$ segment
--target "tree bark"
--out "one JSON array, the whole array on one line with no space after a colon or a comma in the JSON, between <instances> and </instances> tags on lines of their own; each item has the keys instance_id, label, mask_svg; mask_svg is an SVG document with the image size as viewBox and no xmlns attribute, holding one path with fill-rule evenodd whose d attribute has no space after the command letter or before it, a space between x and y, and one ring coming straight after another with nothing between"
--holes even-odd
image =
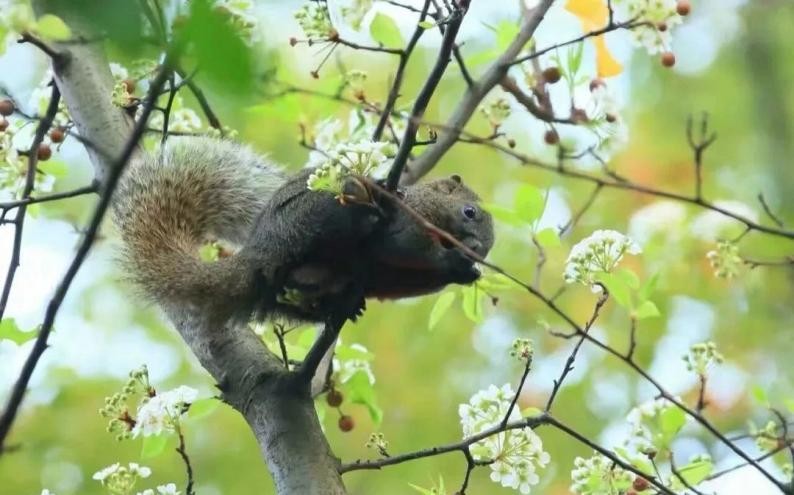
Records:
<instances>
[{"instance_id":1,"label":"tree bark","mask_svg":"<svg viewBox=\"0 0 794 495\"><path fill-rule=\"evenodd\" d=\"M333 455L319 424L308 384L297 386L294 373L286 371L283 364L244 323L232 320L225 314L213 314L205 308L192 306L164 308L185 342L218 384L226 401L244 416L258 442L279 494L286 495L329 494L338 495L346 493L339 471L339 461ZM53 46L61 55L53 63L56 81L80 135L84 140L95 171L95 179L100 182L114 164L131 133L132 120L124 110L113 105L111 99L113 80L101 42L60 43ZM58 15L70 26L73 36L91 40L91 35L70 10L67 2L52 2L37 0L34 5L39 15L48 12Z\"/></svg>"}]
</instances>

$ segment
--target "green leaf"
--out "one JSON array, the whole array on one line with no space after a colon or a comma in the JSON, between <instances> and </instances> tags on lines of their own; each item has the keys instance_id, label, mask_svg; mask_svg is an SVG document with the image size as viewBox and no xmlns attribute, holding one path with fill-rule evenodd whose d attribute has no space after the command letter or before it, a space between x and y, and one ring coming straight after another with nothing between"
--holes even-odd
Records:
<instances>
[{"instance_id":1,"label":"green leaf","mask_svg":"<svg viewBox=\"0 0 794 495\"><path fill-rule=\"evenodd\" d=\"M705 480L711 473L713 469L713 464L711 460L705 459L699 460L690 463L677 469L680 475L689 485L694 486Z\"/></svg>"},{"instance_id":2,"label":"green leaf","mask_svg":"<svg viewBox=\"0 0 794 495\"><path fill-rule=\"evenodd\" d=\"M35 30L40 36L47 40L61 41L71 37L71 31L61 18L51 14L45 14L36 21Z\"/></svg>"},{"instance_id":3,"label":"green leaf","mask_svg":"<svg viewBox=\"0 0 794 495\"><path fill-rule=\"evenodd\" d=\"M766 391L758 385L754 385L751 389L751 392L755 400L761 405L765 407L769 407L770 403Z\"/></svg>"},{"instance_id":4,"label":"green leaf","mask_svg":"<svg viewBox=\"0 0 794 495\"><path fill-rule=\"evenodd\" d=\"M660 274L656 273L642 285L638 293L638 299L641 303L646 300L655 292L658 282Z\"/></svg>"},{"instance_id":5,"label":"green leaf","mask_svg":"<svg viewBox=\"0 0 794 495\"><path fill-rule=\"evenodd\" d=\"M640 280L636 273L631 270L627 268L622 268L616 271L616 275L622 279L630 289L637 290L640 288Z\"/></svg>"},{"instance_id":6,"label":"green leaf","mask_svg":"<svg viewBox=\"0 0 794 495\"><path fill-rule=\"evenodd\" d=\"M377 403L374 389L367 374L363 371L357 371L345 384L349 391L349 398L352 403L360 404L366 406L370 414L371 419L376 425L381 423L383 416L383 412Z\"/></svg>"},{"instance_id":7,"label":"green leaf","mask_svg":"<svg viewBox=\"0 0 794 495\"><path fill-rule=\"evenodd\" d=\"M370 34L377 42L387 47L394 48L402 46L403 42L401 33L395 21L390 17L379 12L374 18L370 26Z\"/></svg>"},{"instance_id":8,"label":"green leaf","mask_svg":"<svg viewBox=\"0 0 794 495\"><path fill-rule=\"evenodd\" d=\"M655 474L653 464L649 461L647 457L641 454L630 454L628 450L624 447L616 446L614 449L618 456L642 472L651 475Z\"/></svg>"},{"instance_id":9,"label":"green leaf","mask_svg":"<svg viewBox=\"0 0 794 495\"><path fill-rule=\"evenodd\" d=\"M451 307L456 297L456 293L452 292L445 292L438 297L430 312L428 328L429 330L433 330L438 323Z\"/></svg>"},{"instance_id":10,"label":"green leaf","mask_svg":"<svg viewBox=\"0 0 794 495\"><path fill-rule=\"evenodd\" d=\"M609 294L620 306L627 308L631 308L631 298L628 285L620 278L609 273L601 273L597 275L596 280L602 283L606 287Z\"/></svg>"},{"instance_id":11,"label":"green leaf","mask_svg":"<svg viewBox=\"0 0 794 495\"><path fill-rule=\"evenodd\" d=\"M524 224L524 222L515 211L506 207L493 203L482 203L481 206L497 220L512 226L520 226Z\"/></svg>"},{"instance_id":12,"label":"green leaf","mask_svg":"<svg viewBox=\"0 0 794 495\"><path fill-rule=\"evenodd\" d=\"M197 400L191 404L188 410L187 417L193 419L197 419L205 417L209 415L218 408L220 404L220 400L211 397Z\"/></svg>"},{"instance_id":13,"label":"green leaf","mask_svg":"<svg viewBox=\"0 0 794 495\"><path fill-rule=\"evenodd\" d=\"M635 318L639 320L655 317L659 317L660 313L656 305L652 301L646 300L640 304L634 313Z\"/></svg>"},{"instance_id":14,"label":"green leaf","mask_svg":"<svg viewBox=\"0 0 794 495\"><path fill-rule=\"evenodd\" d=\"M484 317L482 303L482 295L476 285L471 285L462 289L463 295L462 307L465 315L468 319L476 323L478 323L482 321Z\"/></svg>"},{"instance_id":15,"label":"green leaf","mask_svg":"<svg viewBox=\"0 0 794 495\"><path fill-rule=\"evenodd\" d=\"M126 0L71 0L62 3L68 4L69 11L80 17L80 21L88 24L91 30L106 36L114 43L115 47L127 54L136 55L147 45L142 39L144 14L141 9L142 2Z\"/></svg>"},{"instance_id":16,"label":"green leaf","mask_svg":"<svg viewBox=\"0 0 794 495\"><path fill-rule=\"evenodd\" d=\"M514 198L515 212L524 222L531 223L540 218L545 206L545 201L542 192L537 188L529 184L522 184L517 190Z\"/></svg>"},{"instance_id":17,"label":"green leaf","mask_svg":"<svg viewBox=\"0 0 794 495\"><path fill-rule=\"evenodd\" d=\"M373 353L365 350L358 346L338 345L335 352L336 355L339 359L344 360L356 359L366 361L372 361L375 357Z\"/></svg>"},{"instance_id":18,"label":"green leaf","mask_svg":"<svg viewBox=\"0 0 794 495\"><path fill-rule=\"evenodd\" d=\"M165 449L168 442L168 435L164 434L153 436L144 436L141 453L140 455L142 459L148 459L153 458L161 454Z\"/></svg>"},{"instance_id":19,"label":"green leaf","mask_svg":"<svg viewBox=\"0 0 794 495\"><path fill-rule=\"evenodd\" d=\"M34 339L38 335L38 331L22 331L18 326L13 318L4 318L0 323L0 340L10 340L14 342L18 345L21 345L30 340Z\"/></svg>"},{"instance_id":20,"label":"green leaf","mask_svg":"<svg viewBox=\"0 0 794 495\"><path fill-rule=\"evenodd\" d=\"M672 440L677 434L686 422L686 416L683 410L675 406L671 406L663 409L659 414L659 424L662 435L663 447L667 447Z\"/></svg>"},{"instance_id":21,"label":"green leaf","mask_svg":"<svg viewBox=\"0 0 794 495\"><path fill-rule=\"evenodd\" d=\"M228 17L214 10L210 0L192 0L190 4L190 16L177 32L179 42L195 60L201 75L206 76L210 82L232 94L246 95L252 91L255 82L251 50L242 39L241 34L229 21Z\"/></svg>"},{"instance_id":22,"label":"green leaf","mask_svg":"<svg viewBox=\"0 0 794 495\"><path fill-rule=\"evenodd\" d=\"M544 412L542 410L536 407L529 407L522 410L521 409L521 413L522 417L527 418L533 418L541 416Z\"/></svg>"},{"instance_id":23,"label":"green leaf","mask_svg":"<svg viewBox=\"0 0 794 495\"><path fill-rule=\"evenodd\" d=\"M550 248L559 246L561 244L559 236L556 229L551 227L548 227L541 230L535 234L535 238L540 245L545 248Z\"/></svg>"},{"instance_id":24,"label":"green leaf","mask_svg":"<svg viewBox=\"0 0 794 495\"><path fill-rule=\"evenodd\" d=\"M56 160L49 160L45 162L39 162L37 168L47 175L50 175L58 179L66 177L69 172L69 169L65 162L60 161Z\"/></svg>"},{"instance_id":25,"label":"green leaf","mask_svg":"<svg viewBox=\"0 0 794 495\"><path fill-rule=\"evenodd\" d=\"M436 26L436 23L429 21L425 20L418 23L418 26L423 28L424 29L430 29Z\"/></svg>"},{"instance_id":26,"label":"green leaf","mask_svg":"<svg viewBox=\"0 0 794 495\"><path fill-rule=\"evenodd\" d=\"M513 21L502 21L495 27L496 39L496 51L501 52L508 47L509 44L513 41L520 31L520 25Z\"/></svg>"},{"instance_id":27,"label":"green leaf","mask_svg":"<svg viewBox=\"0 0 794 495\"><path fill-rule=\"evenodd\" d=\"M783 400L786 407L790 413L794 413L794 399L788 398Z\"/></svg>"}]
</instances>

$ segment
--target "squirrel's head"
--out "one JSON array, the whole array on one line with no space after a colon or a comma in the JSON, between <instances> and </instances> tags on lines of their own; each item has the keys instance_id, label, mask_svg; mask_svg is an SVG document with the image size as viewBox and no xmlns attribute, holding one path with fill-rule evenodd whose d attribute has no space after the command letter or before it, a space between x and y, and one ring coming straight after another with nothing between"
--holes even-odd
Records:
<instances>
[{"instance_id":1,"label":"squirrel's head","mask_svg":"<svg viewBox=\"0 0 794 495\"><path fill-rule=\"evenodd\" d=\"M466 247L484 259L494 244L493 221L491 215L481 207L479 196L465 184L459 175L453 175L449 177L428 182L425 186L429 191L433 191L438 199L434 212L426 212L426 217L438 227L444 230ZM434 240L442 251L438 255L444 259L451 282L467 284L476 281L481 274L474 261L452 242L441 236L436 236Z\"/></svg>"}]
</instances>

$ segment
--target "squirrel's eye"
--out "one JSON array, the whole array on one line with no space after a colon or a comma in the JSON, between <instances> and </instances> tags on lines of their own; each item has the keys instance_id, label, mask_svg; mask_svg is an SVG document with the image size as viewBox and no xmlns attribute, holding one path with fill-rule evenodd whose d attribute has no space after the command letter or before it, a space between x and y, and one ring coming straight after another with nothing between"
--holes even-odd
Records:
<instances>
[{"instance_id":1,"label":"squirrel's eye","mask_svg":"<svg viewBox=\"0 0 794 495\"><path fill-rule=\"evenodd\" d=\"M475 207L471 205L467 205L463 207L462 212L465 217L469 219L473 219L476 217L476 213L477 211Z\"/></svg>"}]
</instances>

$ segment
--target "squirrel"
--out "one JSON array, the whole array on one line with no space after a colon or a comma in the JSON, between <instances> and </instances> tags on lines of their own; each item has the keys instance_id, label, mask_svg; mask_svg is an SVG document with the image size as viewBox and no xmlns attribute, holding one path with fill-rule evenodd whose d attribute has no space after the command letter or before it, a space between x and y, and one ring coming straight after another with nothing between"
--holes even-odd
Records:
<instances>
[{"instance_id":1,"label":"squirrel","mask_svg":"<svg viewBox=\"0 0 794 495\"><path fill-rule=\"evenodd\" d=\"M133 159L121 180L113 205L113 216L123 242L121 261L127 275L150 299L165 306L172 304L206 306L242 319L282 316L308 322L328 322L328 318L355 319L363 310L365 298L394 299L432 293L451 283L470 284L481 276L473 261L456 247L433 236L392 199L352 177L345 182L345 196L354 200L342 202L333 192L308 190L306 181L313 169L305 169L291 176L246 146L218 138L172 137L158 152L143 152ZM494 244L492 217L479 206L479 197L456 176L406 187L398 192L404 202L427 220L447 232L483 258ZM199 248L214 238L240 247L235 253L208 263L199 258Z\"/></svg>"}]
</instances>

